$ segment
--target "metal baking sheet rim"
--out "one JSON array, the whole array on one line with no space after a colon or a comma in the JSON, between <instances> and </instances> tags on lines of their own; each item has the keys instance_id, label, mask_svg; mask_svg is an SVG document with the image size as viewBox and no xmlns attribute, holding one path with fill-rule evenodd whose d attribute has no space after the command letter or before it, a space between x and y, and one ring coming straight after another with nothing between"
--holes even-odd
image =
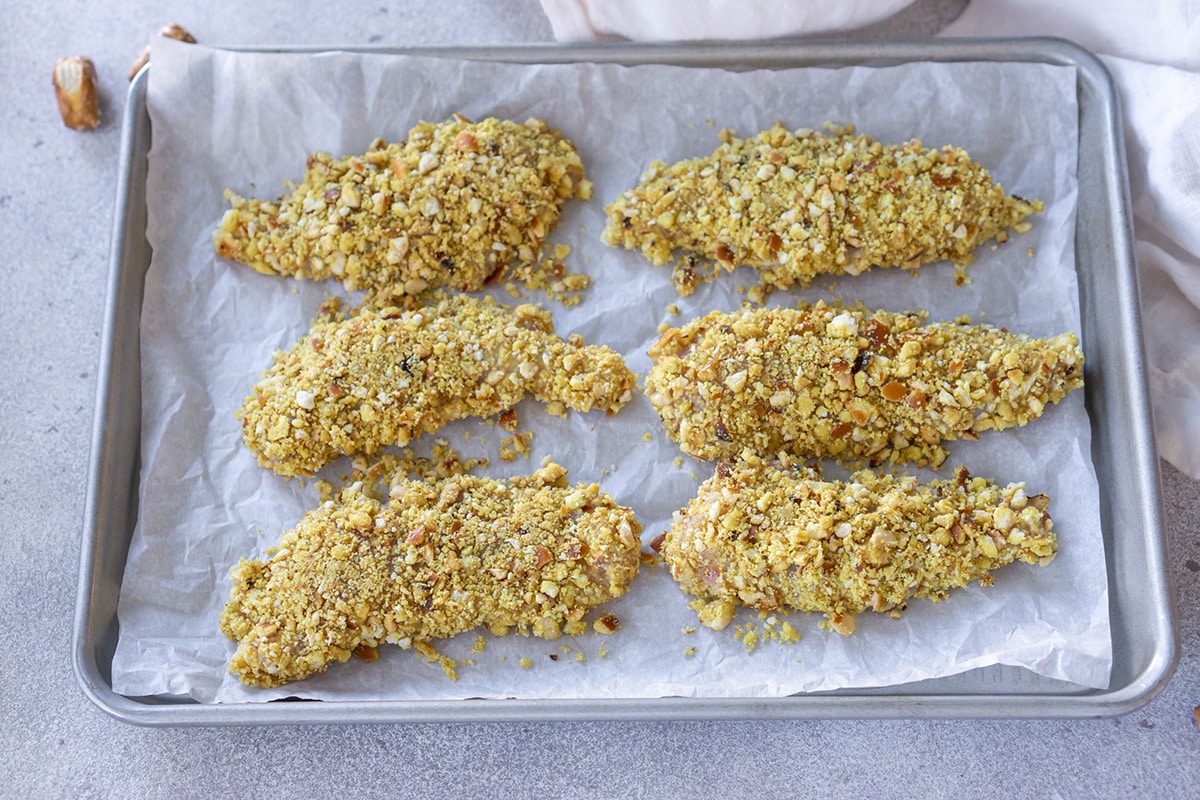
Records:
<instances>
[{"instance_id":1,"label":"metal baking sheet rim","mask_svg":"<svg viewBox=\"0 0 1200 800\"><path fill-rule=\"evenodd\" d=\"M174 696L126 697L113 691L110 670L118 629L116 609L126 555L136 518L140 419L139 319L150 248L145 239L145 184L151 125L146 106L147 66L131 84L124 116L113 230L72 644L73 667L84 694L109 715L134 725L161 726L477 721L856 718L1057 718L1117 716L1148 703L1169 680L1178 656L1158 469L1141 335L1140 304L1120 109L1114 85L1100 61L1079 46L1057 38L1018 39L659 45L541 45L474 48L432 47L398 50L374 48L265 48L271 52L316 52L333 49L531 63L592 61L734 68L830 67L898 63L915 60L1032 62L1069 65L1077 68L1080 113L1079 204L1076 237L1085 353L1089 367L1086 402L1093 427L1093 460L1102 486L1101 515L1109 581L1114 663L1109 689L1093 690L1048 680L1016 668L990 667L919 684L766 698L698 698L316 702L209 705Z\"/></svg>"}]
</instances>

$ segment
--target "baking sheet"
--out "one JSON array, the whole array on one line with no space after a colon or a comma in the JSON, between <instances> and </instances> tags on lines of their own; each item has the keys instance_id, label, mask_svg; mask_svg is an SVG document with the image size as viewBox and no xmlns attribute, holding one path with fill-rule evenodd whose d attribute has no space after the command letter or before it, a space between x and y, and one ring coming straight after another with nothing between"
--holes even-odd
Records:
<instances>
[{"instance_id":1,"label":"baking sheet","mask_svg":"<svg viewBox=\"0 0 1200 800\"><path fill-rule=\"evenodd\" d=\"M727 631L683 633L696 619L663 569L645 571L628 596L609 606L624 622L618 635L546 642L518 637L487 639L485 652L472 655L473 635L440 647L450 657L473 659L454 684L414 654L387 647L374 665L353 663L275 693L243 689L223 668L231 647L215 625L228 591L227 567L268 548L316 501L315 489L262 472L242 446L233 413L276 347L289 347L332 286L269 278L214 258L208 237L223 208L222 189L276 196L313 149L356 153L377 135L399 139L418 118L543 115L578 145L596 185L593 202L571 204L552 240L572 244L571 264L597 280L581 306L569 310L548 302L559 328L619 348L639 372L660 320L677 323L715 307L734 308L740 299L728 279L678 301L668 271L599 244L603 203L634 182L651 157L669 160L711 152L722 125L750 134L780 118L793 128L848 121L885 142L909 138L964 146L1010 190L1048 202L1031 233L978 258L966 287L956 287L950 264L923 268L917 278L886 271L821 284L771 302L837 295L895 309L925 306L938 318L970 313L982 321L1043 335L1080 327L1073 252L1077 123L1074 68L1031 64L933 64L737 74L720 70L582 65L532 67L362 54L295 55L228 53L165 43L156 49L149 100L154 132L148 192L153 260L147 279L143 319L143 415L140 514L122 587L113 689L125 695L179 694L205 701L257 700L286 695L335 698L766 696L845 686L892 685L1002 662L1093 688L1106 685L1111 658L1103 551L1084 397L1078 391L1032 427L954 446L950 461L1000 481L1023 480L1052 496L1061 554L1048 569L1014 566L999 573L994 588L961 590L943 604L914 603L900 622L864 614L856 636L846 639L817 629L817 617L793 617L803 639L797 646L763 645L751 653ZM532 402L519 408L523 428L535 431L533 460L506 465L496 459L501 431L474 421L455 426L447 435L465 454L490 456L492 475L529 471L547 453L569 468L573 480L594 480L637 511L652 538L712 468L682 459L640 396L615 418L550 419ZM663 310L672 301L682 308L677 320Z\"/></svg>"}]
</instances>

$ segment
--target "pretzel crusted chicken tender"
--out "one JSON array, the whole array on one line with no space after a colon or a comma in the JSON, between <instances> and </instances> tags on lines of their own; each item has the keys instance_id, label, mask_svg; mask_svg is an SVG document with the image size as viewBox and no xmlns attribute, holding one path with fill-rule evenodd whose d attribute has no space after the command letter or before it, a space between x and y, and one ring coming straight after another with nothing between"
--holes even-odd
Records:
<instances>
[{"instance_id":1,"label":"pretzel crusted chicken tender","mask_svg":"<svg viewBox=\"0 0 1200 800\"><path fill-rule=\"evenodd\" d=\"M307 476L343 454L370 453L388 444L404 445L422 433L434 433L453 420L471 416L491 416L510 409L528 394L547 404L549 413L564 417L567 409L584 412L598 408L612 415L632 397L636 379L619 354L604 346L588 345L575 333L565 340L555 334L550 313L529 304L509 308L490 299L459 295L435 297L435 304L415 310L366 308L350 318L319 321L289 352L280 352L239 410L244 441L263 466L285 476Z\"/></svg>"},{"instance_id":2,"label":"pretzel crusted chicken tender","mask_svg":"<svg viewBox=\"0 0 1200 800\"><path fill-rule=\"evenodd\" d=\"M709 460L737 457L745 448L764 457L784 453L801 458L867 459L874 464L908 462L938 467L948 455L941 442L1026 424L1083 383L1083 355L1073 332L1039 340L992 327L953 322L926 323L925 313L902 314L819 303L808 307L715 312L664 333L648 352L654 364L645 379L645 389L668 434L690 455Z\"/></svg>"},{"instance_id":3,"label":"pretzel crusted chicken tender","mask_svg":"<svg viewBox=\"0 0 1200 800\"><path fill-rule=\"evenodd\" d=\"M975 581L990 586L992 570L1014 561L1045 565L1056 555L1056 542L1045 496L1026 496L1023 483L1000 487L959 468L952 480L936 480L920 486L915 477L880 476L864 469L843 482L821 480L819 474L806 468L781 470L755 459L733 464L722 462L686 508L676 514L658 549L682 590L699 598L692 603L704 625L720 630L730 622L739 604L765 611L781 608L826 614L832 627L845 635L854 631L854 616L867 609L898 617L910 597L944 600L950 590Z\"/></svg>"},{"instance_id":4,"label":"pretzel crusted chicken tender","mask_svg":"<svg viewBox=\"0 0 1200 800\"><path fill-rule=\"evenodd\" d=\"M1005 241L1008 228L1026 229L1025 217L1043 205L1006 194L985 169L959 148L927 149L916 139L900 145L884 145L849 128L831 127L830 136L806 129L793 132L778 124L746 140L722 131L722 143L712 155L671 164L653 161L637 186L607 206L608 222L603 235L605 243L639 251L654 264L664 264L678 253L683 255L675 268L675 286L681 294L690 294L700 277L695 270L696 258L709 259L728 270L746 264L762 270L762 283L769 287L805 286L821 274L858 274L874 266L909 268L948 259L961 264L970 263L973 249L989 240Z\"/></svg>"},{"instance_id":5,"label":"pretzel crusted chicken tender","mask_svg":"<svg viewBox=\"0 0 1200 800\"><path fill-rule=\"evenodd\" d=\"M392 485L390 502L384 506L353 485L308 514L282 540L268 561L242 561L230 571L234 586L220 622L222 633L239 643L229 666L247 685L276 686L316 674L356 653L370 660L382 642L408 647L485 626L498 636L513 631L549 639L585 631L584 615L592 608L624 594L637 572L641 527L632 514L593 484L568 486L564 469L552 462L532 475L501 481L466 475L431 484L403 479Z\"/></svg>"},{"instance_id":6,"label":"pretzel crusted chicken tender","mask_svg":"<svg viewBox=\"0 0 1200 800\"><path fill-rule=\"evenodd\" d=\"M490 118L476 124L458 116L441 124L421 123L410 131L407 141L389 144L377 139L364 155L335 159L323 152L309 156L303 182L275 201L246 199L227 191L230 206L212 237L217 253L263 272L318 280L336 278L348 289L388 289L394 294L417 294L428 288L444 287L467 291L479 289L487 279L511 264L532 265L567 198L589 198L591 189L578 154L570 142L537 118L522 124Z\"/></svg>"}]
</instances>

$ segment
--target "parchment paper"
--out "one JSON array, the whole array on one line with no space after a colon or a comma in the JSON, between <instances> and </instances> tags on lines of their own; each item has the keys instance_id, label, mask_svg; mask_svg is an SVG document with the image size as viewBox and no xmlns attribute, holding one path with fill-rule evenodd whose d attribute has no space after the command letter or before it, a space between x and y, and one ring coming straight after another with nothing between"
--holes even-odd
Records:
<instances>
[{"instance_id":1,"label":"parchment paper","mask_svg":"<svg viewBox=\"0 0 1200 800\"><path fill-rule=\"evenodd\" d=\"M803 691L902 684L993 664L1015 665L1087 687L1106 687L1111 663L1106 573L1084 395L1078 390L1029 427L955 443L941 477L959 463L997 482L1027 481L1029 492L1049 494L1061 551L1048 568L1016 565L999 570L993 587L961 589L943 603L913 602L900 621L864 612L851 638L818 628L820 615L787 617L802 636L797 644L766 642L750 652L731 627L720 633L702 628L664 567L644 569L627 596L604 607L623 623L617 634L547 640L485 636L483 652L473 652L475 633L437 644L441 652L461 662L456 683L413 651L385 646L374 665L353 661L279 690L246 689L225 668L234 646L217 629L229 591L228 569L240 558L260 557L319 500L312 482L286 481L258 467L242 443L235 411L273 355L304 333L322 300L341 286L264 276L214 256L209 236L225 208L223 189L273 198L301 176L308 152L359 153L377 136L398 141L420 119L541 116L575 142L596 185L592 202L571 202L550 241L572 245L569 266L596 281L579 306L570 309L534 293L526 297L552 310L558 330L612 346L642 375L660 322L678 324L716 308L734 310L757 274L743 269L680 300L670 284L670 270L600 243L604 205L635 182L653 157L670 161L711 153L722 126L750 135L780 119L791 128L846 122L887 143L919 137L929 146L962 145L1010 191L1046 202L1030 233L996 248L983 247L960 287L950 263L923 267L916 275L882 269L771 296L770 304L839 297L893 310L926 308L934 319L970 314L976 320L1040 336L1080 329L1073 245L1077 122L1073 68L987 62L751 72L584 64L534 67L369 54L253 54L228 52L156 40L148 101L154 129L147 192L151 261L142 317L143 415L139 517L122 586L112 685L125 695L178 694L206 702L262 701L283 696L341 699L507 697L777 696ZM517 407L522 430L534 432L532 458L504 464L498 457L503 431L478 419L456 423L444 435L465 456L488 457L492 476L530 472L547 454L568 468L571 481L594 481L638 513L648 542L688 500L713 466L682 457L641 394L617 415L550 416L533 400ZM743 612L736 624L766 625L754 612ZM349 471L343 461L326 472L334 478Z\"/></svg>"}]
</instances>

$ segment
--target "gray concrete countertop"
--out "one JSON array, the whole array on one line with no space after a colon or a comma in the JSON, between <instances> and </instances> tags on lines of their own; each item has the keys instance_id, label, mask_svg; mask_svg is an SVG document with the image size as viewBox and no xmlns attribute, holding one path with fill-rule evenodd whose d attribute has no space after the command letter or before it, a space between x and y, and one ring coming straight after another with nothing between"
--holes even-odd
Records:
<instances>
[{"instance_id":1,"label":"gray concrete countertop","mask_svg":"<svg viewBox=\"0 0 1200 800\"><path fill-rule=\"evenodd\" d=\"M339 7L277 0L260 3L49 0L6 15L0 34L0 180L0 349L5 369L0 385L0 732L0 797L211 797L364 795L519 797L671 796L1078 797L1195 797L1200 790L1200 728L1192 715L1200 697L1200 487L1164 463L1163 484L1181 654L1175 676L1158 696L1126 717L1099 720L955 721L685 722L335 726L215 729L144 729L112 719L87 700L72 674L70 642L105 291L126 74L134 56L162 24L179 21L206 43L230 45L385 45L526 43L552 40L549 24L535 0L452 2L382 0ZM49 73L56 57L86 53L95 61L103 89L104 125L88 134L66 130L58 120ZM870 35L933 33L962 3L921 1L908 18L871 29Z\"/></svg>"}]
</instances>

